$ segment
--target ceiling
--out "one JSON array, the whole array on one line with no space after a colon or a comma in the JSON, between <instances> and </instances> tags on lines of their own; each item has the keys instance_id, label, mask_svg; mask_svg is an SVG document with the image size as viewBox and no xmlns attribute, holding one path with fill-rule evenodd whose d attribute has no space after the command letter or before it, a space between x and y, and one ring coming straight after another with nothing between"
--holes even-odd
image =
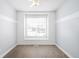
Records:
<instances>
[{"instance_id":1,"label":"ceiling","mask_svg":"<svg viewBox=\"0 0 79 59\"><path fill-rule=\"evenodd\" d=\"M10 4L15 8L17 9L15 10L26 11L54 11L58 9L56 8L58 8L63 4L64 0L40 0L40 5L37 7L30 7L32 3L28 0L8 0L9 4Z\"/></svg>"}]
</instances>

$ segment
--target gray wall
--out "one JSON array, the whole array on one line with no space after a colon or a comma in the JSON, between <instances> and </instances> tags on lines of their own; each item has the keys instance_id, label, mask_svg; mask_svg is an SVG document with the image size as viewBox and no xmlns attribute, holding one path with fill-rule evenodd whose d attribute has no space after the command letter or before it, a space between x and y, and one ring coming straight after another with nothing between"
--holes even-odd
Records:
<instances>
[{"instance_id":1,"label":"gray wall","mask_svg":"<svg viewBox=\"0 0 79 59\"><path fill-rule=\"evenodd\" d=\"M18 20L17 27L17 43L20 44L36 44L34 45L39 44L45 44L50 45L55 44L55 12L33 12L36 13L42 13L40 14L45 13L46 13L50 16L48 17L49 19L49 35L48 39L50 40L43 40L45 41L41 40L43 41L36 39L38 40L34 40L24 39L24 14L30 13L34 13L32 12L27 12L17 11L17 22Z\"/></svg>"},{"instance_id":2,"label":"gray wall","mask_svg":"<svg viewBox=\"0 0 79 59\"><path fill-rule=\"evenodd\" d=\"M15 16L15 10L8 4L9 3L5 1L7 0L0 0L0 56L4 55L5 51L6 53L7 51L8 50L13 46L16 44L16 20L15 22L16 16L15 18L16 14Z\"/></svg>"},{"instance_id":3,"label":"gray wall","mask_svg":"<svg viewBox=\"0 0 79 59\"><path fill-rule=\"evenodd\" d=\"M57 44L63 48L70 56L75 57L79 57L79 0L65 0L65 1L64 5L60 8L58 10L56 16L57 16L56 27L56 40Z\"/></svg>"}]
</instances>

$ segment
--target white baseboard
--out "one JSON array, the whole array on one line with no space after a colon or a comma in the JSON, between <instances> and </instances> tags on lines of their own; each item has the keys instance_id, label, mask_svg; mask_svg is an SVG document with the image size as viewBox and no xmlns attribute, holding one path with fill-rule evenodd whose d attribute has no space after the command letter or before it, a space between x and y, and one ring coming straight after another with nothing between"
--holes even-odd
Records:
<instances>
[{"instance_id":1,"label":"white baseboard","mask_svg":"<svg viewBox=\"0 0 79 59\"><path fill-rule=\"evenodd\" d=\"M56 45L57 47L66 54L69 58L74 58L72 56L61 47L57 44Z\"/></svg>"},{"instance_id":2,"label":"white baseboard","mask_svg":"<svg viewBox=\"0 0 79 59\"><path fill-rule=\"evenodd\" d=\"M49 41L23 41L21 42L17 42L17 45L55 45L56 43L51 41L47 42Z\"/></svg>"},{"instance_id":3,"label":"white baseboard","mask_svg":"<svg viewBox=\"0 0 79 59\"><path fill-rule=\"evenodd\" d=\"M17 46L15 45L13 46L4 53L1 55L0 54L0 58L2 58L7 54L13 49Z\"/></svg>"},{"instance_id":4,"label":"white baseboard","mask_svg":"<svg viewBox=\"0 0 79 59\"><path fill-rule=\"evenodd\" d=\"M51 44L52 43L48 44L50 43L36 43L38 44L34 43L19 43L16 45L55 45L55 43Z\"/></svg>"}]
</instances>

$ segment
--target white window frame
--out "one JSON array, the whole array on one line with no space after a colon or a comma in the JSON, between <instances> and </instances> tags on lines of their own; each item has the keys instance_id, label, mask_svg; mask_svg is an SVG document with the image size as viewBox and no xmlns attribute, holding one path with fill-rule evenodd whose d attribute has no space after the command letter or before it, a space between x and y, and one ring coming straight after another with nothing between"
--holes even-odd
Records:
<instances>
[{"instance_id":1,"label":"white window frame","mask_svg":"<svg viewBox=\"0 0 79 59\"><path fill-rule=\"evenodd\" d=\"M40 38L44 39L43 38L43 37L29 37L31 36L27 37L29 36L25 37L25 27L26 27L25 25L26 15L30 14L28 15L32 14L45 15L47 16L46 23L47 21L47 26L46 24L47 30L47 34L46 32L47 37L45 38L44 36L45 39L48 39L49 35L49 27L48 29L49 25L49 22L48 17L49 19L48 14L49 13L28 13L26 14L25 12L24 17L24 39L29 38L27 39L32 39L36 38L35 39Z\"/></svg>"}]
</instances>

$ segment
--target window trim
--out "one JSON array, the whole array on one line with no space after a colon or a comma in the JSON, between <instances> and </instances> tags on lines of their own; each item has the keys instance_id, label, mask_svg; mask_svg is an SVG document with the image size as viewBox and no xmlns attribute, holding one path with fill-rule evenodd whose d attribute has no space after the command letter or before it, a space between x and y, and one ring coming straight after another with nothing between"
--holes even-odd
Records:
<instances>
[{"instance_id":1,"label":"window trim","mask_svg":"<svg viewBox=\"0 0 79 59\"><path fill-rule=\"evenodd\" d=\"M49 17L49 14L47 13L28 13L24 13L24 39L29 38L27 40L31 38L32 40L32 38L35 39L33 38L37 39L37 38L41 39L45 38L48 39L49 37L49 19L48 21ZM28 14L30 14L28 15L33 14L38 15L36 14L41 15L46 15L46 19L47 17L46 22L47 22L46 27L47 25L46 33L46 37L33 37L29 36L25 37L25 25L26 15Z\"/></svg>"}]
</instances>

